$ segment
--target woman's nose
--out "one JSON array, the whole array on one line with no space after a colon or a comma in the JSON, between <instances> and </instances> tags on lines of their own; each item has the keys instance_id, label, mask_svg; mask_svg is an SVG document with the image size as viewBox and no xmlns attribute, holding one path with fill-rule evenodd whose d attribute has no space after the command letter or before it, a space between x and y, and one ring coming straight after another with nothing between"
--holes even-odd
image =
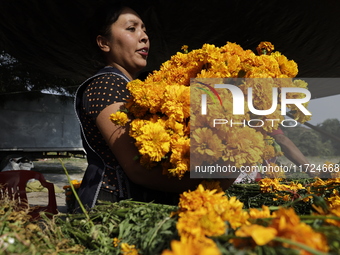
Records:
<instances>
[{"instance_id":1,"label":"woman's nose","mask_svg":"<svg viewBox=\"0 0 340 255\"><path fill-rule=\"evenodd\" d=\"M141 36L140 41L144 43L148 42L148 36L146 32L144 31L143 30Z\"/></svg>"}]
</instances>

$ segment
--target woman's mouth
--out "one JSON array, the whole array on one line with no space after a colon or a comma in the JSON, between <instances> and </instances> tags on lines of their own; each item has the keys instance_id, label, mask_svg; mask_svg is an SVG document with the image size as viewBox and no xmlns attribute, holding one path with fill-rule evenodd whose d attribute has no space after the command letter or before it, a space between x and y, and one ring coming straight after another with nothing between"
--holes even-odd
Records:
<instances>
[{"instance_id":1,"label":"woman's mouth","mask_svg":"<svg viewBox=\"0 0 340 255\"><path fill-rule=\"evenodd\" d=\"M150 50L146 47L142 48L136 51L141 55L147 57L148 55L148 51Z\"/></svg>"}]
</instances>

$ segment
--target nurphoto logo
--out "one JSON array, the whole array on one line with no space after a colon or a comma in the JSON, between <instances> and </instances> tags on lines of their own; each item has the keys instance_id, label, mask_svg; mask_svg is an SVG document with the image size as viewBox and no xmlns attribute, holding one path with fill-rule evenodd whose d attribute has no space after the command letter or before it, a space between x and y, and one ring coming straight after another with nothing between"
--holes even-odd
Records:
<instances>
[{"instance_id":1,"label":"nurphoto logo","mask_svg":"<svg viewBox=\"0 0 340 255\"><path fill-rule=\"evenodd\" d=\"M269 135L281 126L290 128L298 126L298 124L310 119L312 113L306 108L311 98L311 94L305 81L290 78L197 78L191 80L190 89L190 135L190 162L191 178L209 178L213 173L215 178L225 178L229 173L232 178L238 175L242 169L248 170L248 166L258 167L262 162L266 154L280 154L274 139ZM292 118L287 118L288 114Z\"/></svg>"},{"instance_id":2,"label":"nurphoto logo","mask_svg":"<svg viewBox=\"0 0 340 255\"><path fill-rule=\"evenodd\" d=\"M216 89L226 89L230 91L232 98L232 115L245 115L245 98L247 103L248 111L254 115L261 116L269 115L273 113L277 110L279 104L281 107L281 115L285 117L287 110L287 105L293 105L301 111L305 115L310 116L312 115L303 104L308 103L311 98L311 94L309 90L305 88L293 87L272 87L270 93L267 94L270 103L271 102L269 109L258 109L254 106L253 97L253 88L248 86L246 95L238 86L231 84L210 84L199 81L195 81L197 85L203 85L206 89L199 87L197 88L206 93L201 93L201 114L206 116L208 111L207 102L208 94L214 103L216 103L215 96L219 101L222 107L223 106L222 101L225 98L222 98ZM232 121L233 119L218 118L213 120L213 126L229 124L230 125L247 125L251 127L263 126L267 122L274 126L274 121L280 121L280 124L285 127L294 127L298 125L297 121L293 119L284 119L282 120L269 118L261 119L250 119L248 120L244 119L239 122ZM290 98L286 95L290 93L300 93L305 96L302 98ZM260 79L264 82L268 82L268 79ZM280 90L280 99L278 93L279 88Z\"/></svg>"},{"instance_id":3,"label":"nurphoto logo","mask_svg":"<svg viewBox=\"0 0 340 255\"><path fill-rule=\"evenodd\" d=\"M295 105L306 115L311 115L311 113L301 104L309 102L311 95L308 89L301 88L283 87L285 88L281 88L281 115L286 115L287 104L291 104ZM245 96L241 89L234 85L228 84L215 84L214 89L219 88L228 89L232 93L233 103L233 115L244 115L244 106ZM247 101L250 112L257 115L266 115L271 114L275 111L278 104L278 88L273 86L272 91L272 104L270 109L264 110L259 110L254 108L253 99L253 90L250 86L246 89L248 90ZM201 94L202 110L202 115L207 115L207 94ZM287 99L287 93L302 93L306 95L306 97L301 99L295 98ZM210 85L209 88L213 88ZM205 83L199 83L204 84Z\"/></svg>"}]
</instances>

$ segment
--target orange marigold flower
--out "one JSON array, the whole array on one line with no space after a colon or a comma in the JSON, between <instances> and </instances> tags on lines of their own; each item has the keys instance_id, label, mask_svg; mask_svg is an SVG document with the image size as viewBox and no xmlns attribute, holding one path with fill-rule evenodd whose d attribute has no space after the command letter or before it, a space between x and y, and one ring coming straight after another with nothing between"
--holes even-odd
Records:
<instances>
[{"instance_id":1,"label":"orange marigold flower","mask_svg":"<svg viewBox=\"0 0 340 255\"><path fill-rule=\"evenodd\" d=\"M170 163L172 164L173 168L169 168L168 171L174 176L178 176L178 178L182 178L183 175L188 171L189 171L190 163L190 139L186 139L185 137L177 137L177 139L172 139L171 141L171 145L170 145L172 153L170 157Z\"/></svg>"},{"instance_id":2,"label":"orange marigold flower","mask_svg":"<svg viewBox=\"0 0 340 255\"><path fill-rule=\"evenodd\" d=\"M179 234L183 240L196 240L194 241L206 239L206 237L215 236L219 236L226 232L226 223L222 219L215 211L202 207L201 208L191 211L182 212L178 215L180 216L176 225Z\"/></svg>"},{"instance_id":3,"label":"orange marigold flower","mask_svg":"<svg viewBox=\"0 0 340 255\"><path fill-rule=\"evenodd\" d=\"M187 119L190 115L190 88L185 86L177 85L169 85L171 86L166 86L164 94L164 102L161 107L161 111L165 114L171 118L173 118L177 121L178 121L182 122L186 117Z\"/></svg>"},{"instance_id":4,"label":"orange marigold flower","mask_svg":"<svg viewBox=\"0 0 340 255\"><path fill-rule=\"evenodd\" d=\"M265 41L263 42L261 42L256 49L259 55L266 54L264 55L269 55L274 49L274 45L272 43Z\"/></svg>"},{"instance_id":5,"label":"orange marigold flower","mask_svg":"<svg viewBox=\"0 0 340 255\"><path fill-rule=\"evenodd\" d=\"M222 201L228 201L228 198L226 197L224 192L222 192L216 193L216 190L207 190L200 184L196 190L195 191L185 192L181 194L180 195L180 199L179 203L180 211L194 211L202 207L213 207L215 203L215 205L221 204Z\"/></svg>"},{"instance_id":6,"label":"orange marigold flower","mask_svg":"<svg viewBox=\"0 0 340 255\"><path fill-rule=\"evenodd\" d=\"M242 210L243 204L234 197L229 199L226 197L224 192L217 193L216 190L205 190L201 184L200 184L196 190L191 192L185 192L180 195L179 210L179 217L177 225L177 229L181 237L184 241L196 240L207 241L205 237L222 235L226 230L227 226L225 221L229 222L232 228L236 228L244 224L248 224L248 214Z\"/></svg>"},{"instance_id":7,"label":"orange marigold flower","mask_svg":"<svg viewBox=\"0 0 340 255\"><path fill-rule=\"evenodd\" d=\"M161 161L162 157L163 157L169 152L170 148L170 137L163 126L158 122L154 123L150 122L141 127L142 134L136 138L136 144L139 149L139 152L143 155L148 155L152 161Z\"/></svg>"},{"instance_id":8,"label":"orange marigold flower","mask_svg":"<svg viewBox=\"0 0 340 255\"><path fill-rule=\"evenodd\" d=\"M191 138L191 150L197 152L195 153L200 155L202 161L206 161L209 162L213 160L218 160L222 155L222 153L225 148L225 146L223 145L221 140L217 134L214 134L212 130L208 128L204 127L205 128L198 128L193 131Z\"/></svg>"},{"instance_id":9,"label":"orange marigold flower","mask_svg":"<svg viewBox=\"0 0 340 255\"><path fill-rule=\"evenodd\" d=\"M125 126L129 119L128 118L127 114L125 112L117 111L117 112L110 115L110 117L109 117L112 122L117 125L121 126Z\"/></svg>"},{"instance_id":10,"label":"orange marigold flower","mask_svg":"<svg viewBox=\"0 0 340 255\"><path fill-rule=\"evenodd\" d=\"M235 232L235 235L239 237L251 237L254 242L254 244L259 245L261 246L266 244L273 240L276 236L278 231L274 228L270 227L265 227L260 225L254 224L250 225L244 225ZM238 239L234 239L233 242L237 247L243 246L242 241Z\"/></svg>"},{"instance_id":11,"label":"orange marigold flower","mask_svg":"<svg viewBox=\"0 0 340 255\"><path fill-rule=\"evenodd\" d=\"M271 145L266 145L263 152L263 159L268 160L266 159L270 159L276 156L275 150L273 146Z\"/></svg>"},{"instance_id":12,"label":"orange marigold flower","mask_svg":"<svg viewBox=\"0 0 340 255\"><path fill-rule=\"evenodd\" d=\"M135 247L135 245L130 245L127 243L122 243L121 246L121 251L122 255L139 255L138 251Z\"/></svg>"},{"instance_id":13,"label":"orange marigold flower","mask_svg":"<svg viewBox=\"0 0 340 255\"><path fill-rule=\"evenodd\" d=\"M188 45L183 45L181 48L181 50L185 51L183 52L187 54L188 52Z\"/></svg>"},{"instance_id":14,"label":"orange marigold flower","mask_svg":"<svg viewBox=\"0 0 340 255\"><path fill-rule=\"evenodd\" d=\"M325 236L322 233L316 232L312 229L312 227L300 221L299 217L295 212L293 208L281 208L272 214L274 218L272 223L268 226L277 229L277 236L289 239L306 245L310 247L320 251L326 252L329 250ZM301 254L309 254L307 251L301 250ZM293 245L283 244L288 247L295 248Z\"/></svg>"},{"instance_id":15,"label":"orange marigold flower","mask_svg":"<svg viewBox=\"0 0 340 255\"><path fill-rule=\"evenodd\" d=\"M215 243L207 244L199 242L188 242L186 243L182 241L173 240L172 242L171 240L171 250L164 250L161 255L184 255L182 254L189 255L221 255L221 253Z\"/></svg>"},{"instance_id":16,"label":"orange marigold flower","mask_svg":"<svg viewBox=\"0 0 340 255\"><path fill-rule=\"evenodd\" d=\"M71 180L71 182L75 189L78 189L80 186L82 182L83 181L75 180ZM62 187L64 188L62 189L68 189L72 187L70 185L66 185Z\"/></svg>"},{"instance_id":17,"label":"orange marigold flower","mask_svg":"<svg viewBox=\"0 0 340 255\"><path fill-rule=\"evenodd\" d=\"M271 214L268 206L262 205L262 210L260 210L256 208L250 208L248 214L249 212L250 219L267 218L271 217Z\"/></svg>"},{"instance_id":18,"label":"orange marigold flower","mask_svg":"<svg viewBox=\"0 0 340 255\"><path fill-rule=\"evenodd\" d=\"M229 132L226 137L226 149L222 152L225 154L221 157L226 161L231 161L236 167L240 167L244 165L256 165L257 163L262 161L263 150L265 145L262 134L254 129L247 127L241 128L236 128Z\"/></svg>"},{"instance_id":19,"label":"orange marigold flower","mask_svg":"<svg viewBox=\"0 0 340 255\"><path fill-rule=\"evenodd\" d=\"M113 239L113 243L114 247L118 247L118 246L120 242L120 240L116 237L114 238Z\"/></svg>"}]
</instances>

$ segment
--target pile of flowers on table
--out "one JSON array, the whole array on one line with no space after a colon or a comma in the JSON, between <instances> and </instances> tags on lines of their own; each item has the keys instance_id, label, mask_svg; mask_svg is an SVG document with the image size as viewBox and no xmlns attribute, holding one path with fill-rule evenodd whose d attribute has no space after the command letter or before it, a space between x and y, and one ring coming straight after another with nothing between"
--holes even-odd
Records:
<instances>
[{"instance_id":1,"label":"pile of flowers on table","mask_svg":"<svg viewBox=\"0 0 340 255\"><path fill-rule=\"evenodd\" d=\"M218 182L204 182L194 191L183 192L177 209L170 215L175 221L177 232L170 242L170 247L162 251L161 255L200 254L326 254L337 254L340 243L340 194L340 177L324 180L317 178L312 179L292 180L291 181L279 178L264 178L259 183L245 184L235 184L226 193L219 189ZM141 248L144 240L129 238L123 234L114 239L123 254L152 254ZM162 234L163 223L170 219L165 217L164 220L159 221L156 226Z\"/></svg>"},{"instance_id":2,"label":"pile of flowers on table","mask_svg":"<svg viewBox=\"0 0 340 255\"><path fill-rule=\"evenodd\" d=\"M196 190L185 192L181 195L178 206L173 206L124 200L117 203L99 203L90 212L83 214L57 214L52 219L45 217L38 221L32 221L26 211L17 211L13 202L2 198L0 202L0 250L11 253L24 254L136 254L188 255L205 254L286 254L338 254L340 243L340 177L327 179L303 179L299 180L273 179L263 179L259 183L235 184L226 192L219 190L218 183L202 183Z\"/></svg>"}]
</instances>

